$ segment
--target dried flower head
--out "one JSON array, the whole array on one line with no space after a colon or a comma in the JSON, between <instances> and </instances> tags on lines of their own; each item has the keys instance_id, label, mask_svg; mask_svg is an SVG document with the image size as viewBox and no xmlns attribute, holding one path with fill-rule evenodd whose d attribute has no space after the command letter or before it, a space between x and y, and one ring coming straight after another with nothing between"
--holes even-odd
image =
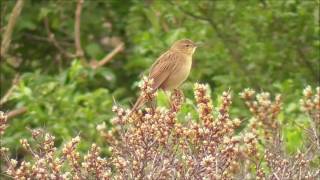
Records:
<instances>
[{"instance_id":1,"label":"dried flower head","mask_svg":"<svg viewBox=\"0 0 320 180\"><path fill-rule=\"evenodd\" d=\"M85 156L76 150L81 140L79 136L75 137L61 148L55 148L55 137L43 130L32 130L32 139L21 139L20 144L33 156L31 161L20 161L10 158L8 148L0 147L1 158L5 160L5 173L14 179L143 179L315 179L320 176L320 170L314 167L314 160L319 158L320 150L318 114L319 114L319 88L316 89L316 95L309 86L304 91L304 95L301 101L302 108L311 118L311 129L309 134L312 141L306 152L293 155L288 155L284 149L283 142L279 132L281 125L276 119L281 110L281 95L273 96L266 92L256 94L253 90L247 89L240 94L251 112L253 117L248 117L250 123L239 133L235 131L242 125L242 119L230 117L230 110L232 102L230 91L223 92L216 107L213 106L208 85L196 84L194 88L199 120L194 120L188 117L183 121L179 121L177 116L184 100L183 92L176 90L170 96L170 109L146 108L144 112L129 113L131 111L116 105L112 109L116 116L111 120L112 129L107 128L105 123L98 125L97 129L107 141L106 147L110 152L110 157L101 157L101 149L94 142ZM141 88L147 100L151 101L156 95L151 88L152 80L144 79ZM3 134L6 121L5 115L0 113L0 125Z\"/></svg>"},{"instance_id":2,"label":"dried flower head","mask_svg":"<svg viewBox=\"0 0 320 180\"><path fill-rule=\"evenodd\" d=\"M261 128L264 132L264 137L267 141L271 141L274 140L277 135L279 126L279 122L277 121L277 117L281 110L282 101L281 100L281 95L276 95L273 101L271 99L271 95L267 92L263 92L255 95L254 91L250 89L245 89L240 95L244 100L249 109L253 115L254 117L250 128L252 128L255 133L257 128Z\"/></svg>"},{"instance_id":3,"label":"dried flower head","mask_svg":"<svg viewBox=\"0 0 320 180\"><path fill-rule=\"evenodd\" d=\"M3 135L6 128L7 128L7 123L6 125L7 121L7 116L3 113L5 112L0 111L0 135Z\"/></svg>"},{"instance_id":4,"label":"dried flower head","mask_svg":"<svg viewBox=\"0 0 320 180\"><path fill-rule=\"evenodd\" d=\"M307 86L303 91L303 97L300 101L301 105L301 109L309 115L313 120L316 124L320 124L320 87L317 87L315 91L315 93L313 93L311 86Z\"/></svg>"},{"instance_id":5,"label":"dried flower head","mask_svg":"<svg viewBox=\"0 0 320 180\"><path fill-rule=\"evenodd\" d=\"M151 101L155 98L157 94L155 90L152 87L153 83L154 83L153 79L150 79L146 77L143 77L142 83L141 81L139 85L139 86L141 90L141 96L147 101Z\"/></svg>"}]
</instances>

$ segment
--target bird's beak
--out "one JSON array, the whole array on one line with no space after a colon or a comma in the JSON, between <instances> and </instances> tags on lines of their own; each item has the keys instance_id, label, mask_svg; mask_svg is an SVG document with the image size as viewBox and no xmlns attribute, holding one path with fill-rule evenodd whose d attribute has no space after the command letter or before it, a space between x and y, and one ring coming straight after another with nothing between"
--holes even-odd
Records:
<instances>
[{"instance_id":1,"label":"bird's beak","mask_svg":"<svg viewBox=\"0 0 320 180\"><path fill-rule=\"evenodd\" d=\"M198 42L194 43L195 48L203 46L203 43L201 42Z\"/></svg>"}]
</instances>

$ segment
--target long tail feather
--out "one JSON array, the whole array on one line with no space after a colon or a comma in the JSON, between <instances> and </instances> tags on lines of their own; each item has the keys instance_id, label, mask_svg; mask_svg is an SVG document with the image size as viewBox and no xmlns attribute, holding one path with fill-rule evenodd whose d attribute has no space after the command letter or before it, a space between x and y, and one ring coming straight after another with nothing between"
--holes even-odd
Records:
<instances>
[{"instance_id":1,"label":"long tail feather","mask_svg":"<svg viewBox=\"0 0 320 180\"><path fill-rule=\"evenodd\" d=\"M141 95L137 100L133 107L132 106L132 111L135 111L141 108L145 103L145 100Z\"/></svg>"}]
</instances>

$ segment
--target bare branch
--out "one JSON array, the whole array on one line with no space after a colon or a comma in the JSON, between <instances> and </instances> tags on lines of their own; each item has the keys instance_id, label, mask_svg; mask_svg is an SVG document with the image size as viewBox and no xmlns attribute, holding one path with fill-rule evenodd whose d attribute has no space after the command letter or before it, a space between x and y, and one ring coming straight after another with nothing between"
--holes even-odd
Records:
<instances>
[{"instance_id":1,"label":"bare branch","mask_svg":"<svg viewBox=\"0 0 320 180\"><path fill-rule=\"evenodd\" d=\"M18 83L20 79L20 76L17 74L12 81L12 85L2 98L0 100L0 106L1 106L6 103L13 92L14 89Z\"/></svg>"},{"instance_id":2,"label":"bare branch","mask_svg":"<svg viewBox=\"0 0 320 180\"><path fill-rule=\"evenodd\" d=\"M114 56L118 54L120 52L124 50L124 43L121 43L116 47L108 54L100 61L99 62L93 61L90 63L92 68L95 69L96 69L106 64L112 60Z\"/></svg>"},{"instance_id":3,"label":"bare branch","mask_svg":"<svg viewBox=\"0 0 320 180\"><path fill-rule=\"evenodd\" d=\"M75 37L74 35L75 41L74 39L75 43L76 51L76 56L83 59L84 53L81 46L81 38L80 29L81 19L81 15L82 7L84 0L77 0L77 5L75 15L75 22L74 29Z\"/></svg>"},{"instance_id":4,"label":"bare branch","mask_svg":"<svg viewBox=\"0 0 320 180\"><path fill-rule=\"evenodd\" d=\"M7 26L4 33L2 42L1 43L1 49L0 53L1 57L5 57L11 42L12 33L16 23L17 19L18 18L20 14L24 4L24 0L18 0L13 9L9 19L8 22Z\"/></svg>"},{"instance_id":5,"label":"bare branch","mask_svg":"<svg viewBox=\"0 0 320 180\"><path fill-rule=\"evenodd\" d=\"M25 107L22 107L18 108L7 113L7 116L8 120L12 118L20 115L25 113L26 111L27 113L27 108Z\"/></svg>"},{"instance_id":6,"label":"bare branch","mask_svg":"<svg viewBox=\"0 0 320 180\"><path fill-rule=\"evenodd\" d=\"M61 46L56 39L54 34L50 29L49 21L47 17L45 17L44 22L45 28L48 35L48 41L52 43L58 50L58 51L66 57L69 58L73 58L76 57L72 54L67 52L67 50L66 52L62 46L61 48Z\"/></svg>"},{"instance_id":7,"label":"bare branch","mask_svg":"<svg viewBox=\"0 0 320 180\"><path fill-rule=\"evenodd\" d=\"M42 42L51 43L51 42L48 37L40 36L30 33L25 32L24 34L23 32L23 36L24 36L29 40L33 41L37 41L38 43L38 41ZM70 41L66 38L62 40L60 38L58 42L59 43L61 47L66 48L63 46L69 46L67 47L73 46L73 41L74 40ZM74 55L70 53L73 57Z\"/></svg>"}]
</instances>

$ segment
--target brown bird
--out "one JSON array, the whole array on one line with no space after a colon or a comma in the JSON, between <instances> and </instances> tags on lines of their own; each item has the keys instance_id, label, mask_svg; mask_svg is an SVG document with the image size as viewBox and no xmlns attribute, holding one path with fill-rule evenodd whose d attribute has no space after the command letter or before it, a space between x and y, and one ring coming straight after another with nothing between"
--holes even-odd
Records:
<instances>
[{"instance_id":1,"label":"brown bird","mask_svg":"<svg viewBox=\"0 0 320 180\"><path fill-rule=\"evenodd\" d=\"M188 39L177 40L169 49L159 57L151 67L151 69L148 78L153 80L153 84L152 89L155 91L159 89L166 91L170 91L175 89L179 87L187 78L190 72L192 64L192 55L194 54L196 47L197 47L195 43ZM133 111L139 109L143 106L146 101L141 95L136 102L132 109Z\"/></svg>"}]
</instances>

